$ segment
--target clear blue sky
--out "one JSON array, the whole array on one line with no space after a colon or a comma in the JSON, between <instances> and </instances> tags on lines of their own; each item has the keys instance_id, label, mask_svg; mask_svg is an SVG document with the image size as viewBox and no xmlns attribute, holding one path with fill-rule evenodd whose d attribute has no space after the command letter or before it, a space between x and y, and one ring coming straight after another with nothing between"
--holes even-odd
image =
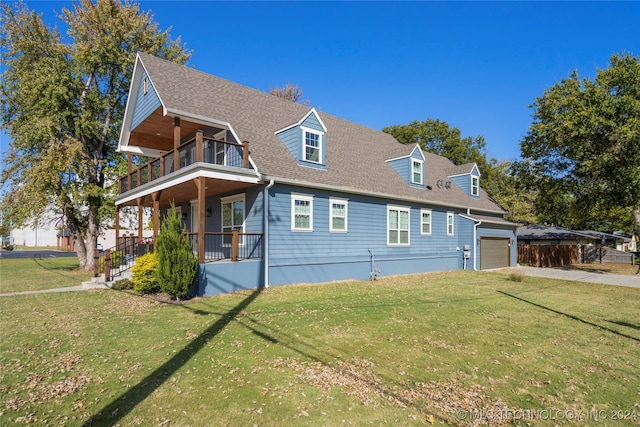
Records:
<instances>
[{"instance_id":1,"label":"clear blue sky","mask_svg":"<svg viewBox=\"0 0 640 427\"><path fill-rule=\"evenodd\" d=\"M140 1L143 10L152 10L161 30L172 26L171 36L179 37L193 53L190 65L200 70L261 90L291 82L302 86L305 96L318 109L375 129L429 118L440 119L461 129L463 136L484 135L489 155L500 160L513 160L519 156L519 143L531 122L530 104L548 88L577 69L581 76L592 78L598 68L606 68L611 53L626 51L640 56L640 2L274 2L156 1ZM27 1L28 7L45 13L45 22L56 23L53 12L72 5L70 1Z\"/></svg>"}]
</instances>

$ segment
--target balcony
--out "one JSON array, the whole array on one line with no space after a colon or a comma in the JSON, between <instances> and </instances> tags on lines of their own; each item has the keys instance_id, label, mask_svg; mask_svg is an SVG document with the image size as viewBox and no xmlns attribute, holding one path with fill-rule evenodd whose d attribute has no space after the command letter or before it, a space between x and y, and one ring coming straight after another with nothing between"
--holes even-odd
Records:
<instances>
[{"instance_id":1,"label":"balcony","mask_svg":"<svg viewBox=\"0 0 640 427\"><path fill-rule=\"evenodd\" d=\"M249 142L240 143L218 140L212 138L204 137L201 132L197 132L195 137L181 144L178 148L163 154L158 158L150 161L129 172L126 176L119 178L119 190L118 194L122 194L193 164L198 162L235 168L249 169Z\"/></svg>"}]
</instances>

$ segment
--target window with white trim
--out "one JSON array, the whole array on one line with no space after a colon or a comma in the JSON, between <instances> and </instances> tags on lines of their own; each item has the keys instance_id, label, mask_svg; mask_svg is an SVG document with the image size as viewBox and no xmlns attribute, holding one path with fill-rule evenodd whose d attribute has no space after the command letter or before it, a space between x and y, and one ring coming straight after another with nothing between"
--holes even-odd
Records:
<instances>
[{"instance_id":1,"label":"window with white trim","mask_svg":"<svg viewBox=\"0 0 640 427\"><path fill-rule=\"evenodd\" d=\"M322 163L322 133L317 131L312 130L307 128L302 128L303 132L303 160L315 163Z\"/></svg>"},{"instance_id":2,"label":"window with white trim","mask_svg":"<svg viewBox=\"0 0 640 427\"><path fill-rule=\"evenodd\" d=\"M292 231L313 231L313 196L296 194L291 194L291 227Z\"/></svg>"},{"instance_id":3,"label":"window with white trim","mask_svg":"<svg viewBox=\"0 0 640 427\"><path fill-rule=\"evenodd\" d=\"M418 160L413 159L412 162L412 173L411 182L414 184L420 184L424 183L422 178L423 174L422 168L423 166L423 162Z\"/></svg>"},{"instance_id":4,"label":"window with white trim","mask_svg":"<svg viewBox=\"0 0 640 427\"><path fill-rule=\"evenodd\" d=\"M471 194L474 196L479 196L479 178L475 176L471 176Z\"/></svg>"},{"instance_id":5,"label":"window with white trim","mask_svg":"<svg viewBox=\"0 0 640 427\"><path fill-rule=\"evenodd\" d=\"M432 212L431 210L423 209L421 209L421 234L424 235L431 235Z\"/></svg>"},{"instance_id":6,"label":"window with white trim","mask_svg":"<svg viewBox=\"0 0 640 427\"><path fill-rule=\"evenodd\" d=\"M330 231L335 232L347 232L348 228L348 222L347 218L348 214L348 207L347 200L344 199L330 198L329 202L330 208Z\"/></svg>"},{"instance_id":7,"label":"window with white trim","mask_svg":"<svg viewBox=\"0 0 640 427\"><path fill-rule=\"evenodd\" d=\"M245 195L243 194L221 198L221 216L222 224L221 226L223 233L230 233L234 230L238 230L240 233L244 233L244 225L245 213L244 209L245 203ZM223 237L223 244L231 244L232 240L232 236L229 234L225 234ZM239 244L243 244L243 236L239 235Z\"/></svg>"},{"instance_id":8,"label":"window with white trim","mask_svg":"<svg viewBox=\"0 0 640 427\"><path fill-rule=\"evenodd\" d=\"M454 213L450 212L448 212L447 215L447 235L450 236L454 235Z\"/></svg>"},{"instance_id":9,"label":"window with white trim","mask_svg":"<svg viewBox=\"0 0 640 427\"><path fill-rule=\"evenodd\" d=\"M403 207L387 206L388 218L387 226L388 230L388 245L410 245L410 209Z\"/></svg>"}]
</instances>

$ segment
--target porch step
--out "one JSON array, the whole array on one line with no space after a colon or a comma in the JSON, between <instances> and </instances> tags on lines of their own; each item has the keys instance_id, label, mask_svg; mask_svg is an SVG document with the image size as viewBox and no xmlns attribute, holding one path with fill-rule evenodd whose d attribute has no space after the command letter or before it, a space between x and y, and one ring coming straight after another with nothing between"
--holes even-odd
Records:
<instances>
[{"instance_id":1,"label":"porch step","mask_svg":"<svg viewBox=\"0 0 640 427\"><path fill-rule=\"evenodd\" d=\"M95 281L93 279L100 279L98 278L93 278L91 281L82 282L82 287L86 289L107 289L111 287L107 284L108 283Z\"/></svg>"}]
</instances>

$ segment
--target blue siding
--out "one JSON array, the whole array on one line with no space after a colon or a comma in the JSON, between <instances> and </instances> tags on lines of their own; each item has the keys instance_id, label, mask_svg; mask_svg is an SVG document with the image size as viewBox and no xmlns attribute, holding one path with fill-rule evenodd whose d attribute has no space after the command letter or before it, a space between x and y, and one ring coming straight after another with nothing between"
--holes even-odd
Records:
<instances>
[{"instance_id":1,"label":"blue siding","mask_svg":"<svg viewBox=\"0 0 640 427\"><path fill-rule=\"evenodd\" d=\"M201 264L199 266L197 283L190 289L190 294L200 296L210 296L250 289L256 289L262 287L264 282L264 269L262 260L244 260L239 262L224 262Z\"/></svg>"},{"instance_id":2,"label":"blue siding","mask_svg":"<svg viewBox=\"0 0 640 427\"><path fill-rule=\"evenodd\" d=\"M452 182L459 186L467 195L471 195L471 180L470 175L466 174L467 175L463 175L455 176L450 178Z\"/></svg>"},{"instance_id":3,"label":"blue siding","mask_svg":"<svg viewBox=\"0 0 640 427\"><path fill-rule=\"evenodd\" d=\"M294 158L298 160L302 157L300 152L302 141L302 133L298 126L285 131L280 133L277 135Z\"/></svg>"},{"instance_id":4,"label":"blue siding","mask_svg":"<svg viewBox=\"0 0 640 427\"><path fill-rule=\"evenodd\" d=\"M424 167L424 161L418 150L414 150L410 156L395 159L388 162L394 169L410 186L418 188L424 188L424 174L425 176ZM414 159L422 161L422 184L416 184L412 182L412 176L413 172L412 165Z\"/></svg>"},{"instance_id":5,"label":"blue siding","mask_svg":"<svg viewBox=\"0 0 640 427\"><path fill-rule=\"evenodd\" d=\"M457 185L469 196L475 199L479 199L479 196L473 196L471 193L471 182L472 176L478 177L479 179L480 175L476 166L474 166L469 174L467 174L450 177L451 181ZM480 180L478 184L481 184Z\"/></svg>"},{"instance_id":6,"label":"blue siding","mask_svg":"<svg viewBox=\"0 0 640 427\"><path fill-rule=\"evenodd\" d=\"M148 77L145 71L144 72L137 91L137 100L134 108L131 126L130 130L133 130L161 105L160 100L150 80L148 80L148 89L146 94L144 94L144 79Z\"/></svg>"},{"instance_id":7,"label":"blue siding","mask_svg":"<svg viewBox=\"0 0 640 427\"><path fill-rule=\"evenodd\" d=\"M324 130L315 114L311 113L301 124L301 126L307 127L318 131L324 133Z\"/></svg>"},{"instance_id":8,"label":"blue siding","mask_svg":"<svg viewBox=\"0 0 640 427\"><path fill-rule=\"evenodd\" d=\"M312 113L299 125L279 133L277 135L291 154L298 162L298 164L314 168L322 169L326 169L326 140L327 136L317 117ZM322 133L321 154L320 163L308 162L303 160L304 156L303 147L303 131L300 126L302 126Z\"/></svg>"},{"instance_id":9,"label":"blue siding","mask_svg":"<svg viewBox=\"0 0 640 427\"><path fill-rule=\"evenodd\" d=\"M389 161L389 165L393 167L396 172L408 183L410 182L410 160L407 156Z\"/></svg>"},{"instance_id":10,"label":"blue siding","mask_svg":"<svg viewBox=\"0 0 640 427\"><path fill-rule=\"evenodd\" d=\"M459 220L456 215L456 235L446 236L446 219L447 211L433 206L393 202L370 197L313 190L278 185L270 190L269 213L270 224L269 233L270 284L281 284L303 282L314 283L333 280L354 279L369 279L372 261L371 250L375 258L375 264L381 271L382 275L400 274L453 269L460 268L462 255L458 245L458 230ZM410 246L387 246L387 204L410 207ZM313 207L313 232L291 232L291 192L314 196ZM348 199L348 233L329 233L329 200L330 196ZM432 234L427 236L420 235L420 208L432 209Z\"/></svg>"},{"instance_id":11,"label":"blue siding","mask_svg":"<svg viewBox=\"0 0 640 427\"><path fill-rule=\"evenodd\" d=\"M474 249L473 234L475 222L467 218L461 217L456 215L458 229L457 232L461 256L460 261L459 268L471 270L473 269ZM463 257L465 244L469 246L469 253L470 257L465 264Z\"/></svg>"}]
</instances>

